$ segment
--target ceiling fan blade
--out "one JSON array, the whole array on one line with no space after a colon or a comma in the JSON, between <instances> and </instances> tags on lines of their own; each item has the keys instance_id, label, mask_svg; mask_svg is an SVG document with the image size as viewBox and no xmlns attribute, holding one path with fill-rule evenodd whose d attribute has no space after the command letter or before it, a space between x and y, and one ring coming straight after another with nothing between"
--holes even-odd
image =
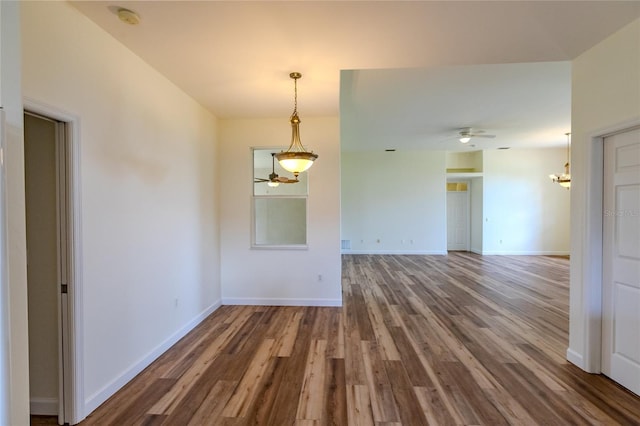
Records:
<instances>
[{"instance_id":1,"label":"ceiling fan blade","mask_svg":"<svg viewBox=\"0 0 640 426\"><path fill-rule=\"evenodd\" d=\"M254 181L254 183L258 183L269 182L269 179L257 178L255 178Z\"/></svg>"},{"instance_id":2,"label":"ceiling fan blade","mask_svg":"<svg viewBox=\"0 0 640 426\"><path fill-rule=\"evenodd\" d=\"M494 138L497 136L495 135L490 135L478 134L474 134L470 136L473 138Z\"/></svg>"},{"instance_id":3,"label":"ceiling fan blade","mask_svg":"<svg viewBox=\"0 0 640 426\"><path fill-rule=\"evenodd\" d=\"M280 183L296 183L300 181L297 179L292 179L285 177L279 177L274 180Z\"/></svg>"}]
</instances>

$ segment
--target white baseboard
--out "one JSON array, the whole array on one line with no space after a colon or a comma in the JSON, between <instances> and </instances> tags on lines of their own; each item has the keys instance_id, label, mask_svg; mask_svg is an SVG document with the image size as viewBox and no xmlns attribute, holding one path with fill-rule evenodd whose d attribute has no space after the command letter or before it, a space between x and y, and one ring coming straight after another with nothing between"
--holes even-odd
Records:
<instances>
[{"instance_id":1,"label":"white baseboard","mask_svg":"<svg viewBox=\"0 0 640 426\"><path fill-rule=\"evenodd\" d=\"M304 299L272 298L223 298L222 301L223 305L247 305L270 306L314 306L337 307L342 307L342 299Z\"/></svg>"},{"instance_id":2,"label":"white baseboard","mask_svg":"<svg viewBox=\"0 0 640 426\"><path fill-rule=\"evenodd\" d=\"M85 416L87 416L114 394L178 341L192 330L212 313L222 305L221 301L219 300L203 311L179 330L169 337L155 348L148 354L138 361L100 390L89 397L85 399L84 410Z\"/></svg>"},{"instance_id":3,"label":"white baseboard","mask_svg":"<svg viewBox=\"0 0 640 426\"><path fill-rule=\"evenodd\" d=\"M342 250L340 254L373 255L446 255L448 251L422 251L418 250L414 251L406 250Z\"/></svg>"},{"instance_id":4,"label":"white baseboard","mask_svg":"<svg viewBox=\"0 0 640 426\"><path fill-rule=\"evenodd\" d=\"M505 255L516 256L520 255L539 256L567 256L571 253L564 251L510 251L507 250L503 251L485 251L480 254L485 255Z\"/></svg>"},{"instance_id":5,"label":"white baseboard","mask_svg":"<svg viewBox=\"0 0 640 426\"><path fill-rule=\"evenodd\" d=\"M30 398L30 414L35 415L58 416L59 402L57 398Z\"/></svg>"},{"instance_id":6,"label":"white baseboard","mask_svg":"<svg viewBox=\"0 0 640 426\"><path fill-rule=\"evenodd\" d=\"M341 250L341 254L368 255L447 255L448 251L418 251L396 250ZM483 251L472 248L470 251L476 254L483 255L508 255L515 256L519 255L544 256L569 256L571 252L565 251L511 251L507 250L499 251Z\"/></svg>"},{"instance_id":7,"label":"white baseboard","mask_svg":"<svg viewBox=\"0 0 640 426\"><path fill-rule=\"evenodd\" d=\"M566 354L566 359L571 363L582 369L584 369L584 360L582 355L575 351L570 348L568 348Z\"/></svg>"}]
</instances>

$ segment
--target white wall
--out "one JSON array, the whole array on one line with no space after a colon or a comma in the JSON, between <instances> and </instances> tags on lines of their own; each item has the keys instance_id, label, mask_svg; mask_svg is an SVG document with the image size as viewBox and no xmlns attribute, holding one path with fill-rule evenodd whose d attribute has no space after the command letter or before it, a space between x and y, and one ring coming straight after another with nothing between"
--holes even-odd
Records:
<instances>
[{"instance_id":1,"label":"white wall","mask_svg":"<svg viewBox=\"0 0 640 426\"><path fill-rule=\"evenodd\" d=\"M82 315L84 319L84 375L85 415L103 401L220 303L217 163L216 118L66 2L22 2L23 70L24 96L78 117L80 157Z\"/></svg>"},{"instance_id":2,"label":"white wall","mask_svg":"<svg viewBox=\"0 0 640 426\"><path fill-rule=\"evenodd\" d=\"M564 171L564 165L566 161L566 147L557 149L513 150L489 150L484 152L483 203L484 217L483 240L483 254L569 254L569 214L570 192L551 181L547 175Z\"/></svg>"},{"instance_id":3,"label":"white wall","mask_svg":"<svg viewBox=\"0 0 640 426\"><path fill-rule=\"evenodd\" d=\"M351 241L351 253L372 253L445 254L447 248L445 151L398 151L394 152L342 152L342 220L341 239Z\"/></svg>"},{"instance_id":4,"label":"white wall","mask_svg":"<svg viewBox=\"0 0 640 426\"><path fill-rule=\"evenodd\" d=\"M472 169L465 171L472 172L483 172L483 151L471 151L469 152L453 151L446 153L446 169Z\"/></svg>"},{"instance_id":5,"label":"white wall","mask_svg":"<svg viewBox=\"0 0 640 426\"><path fill-rule=\"evenodd\" d=\"M6 250L1 251L7 258L2 260L6 269L1 276L2 294L1 339L2 361L0 397L0 424L21 425L29 424L28 335L27 318L26 251L24 189L24 161L22 140L23 124L20 65L21 61L20 48L20 11L21 3L1 1L0 7L0 85L2 89L0 97L1 104L6 114L4 147L6 188L2 202L4 209L3 223L0 224L6 231Z\"/></svg>"},{"instance_id":6,"label":"white wall","mask_svg":"<svg viewBox=\"0 0 640 426\"><path fill-rule=\"evenodd\" d=\"M351 240L351 253L403 253L446 254L446 225L445 156L444 152L424 151L400 152L343 152L342 157L342 240ZM547 175L563 170L566 159L566 148L530 150L493 150L484 152L483 178L472 179L471 188L471 229L472 251L485 254L569 254L569 191L551 182Z\"/></svg>"},{"instance_id":7,"label":"white wall","mask_svg":"<svg viewBox=\"0 0 640 426\"><path fill-rule=\"evenodd\" d=\"M287 147L291 137L291 129L287 116L277 119L252 119L220 120L221 233L223 302L229 304L266 304L341 305L340 218L340 168L339 121L336 117L324 118L303 117L301 127L302 141L306 147L320 155L308 173L309 188L308 205L308 250L285 250L251 249L251 195L253 189L251 147Z\"/></svg>"},{"instance_id":8,"label":"white wall","mask_svg":"<svg viewBox=\"0 0 640 426\"><path fill-rule=\"evenodd\" d=\"M600 359L601 259L601 207L598 203L602 191L601 182L602 149L598 136L634 125L640 124L640 18L581 55L574 60L572 70L572 169L571 260L570 309L570 338L567 356L570 361L588 371L600 372Z\"/></svg>"}]
</instances>

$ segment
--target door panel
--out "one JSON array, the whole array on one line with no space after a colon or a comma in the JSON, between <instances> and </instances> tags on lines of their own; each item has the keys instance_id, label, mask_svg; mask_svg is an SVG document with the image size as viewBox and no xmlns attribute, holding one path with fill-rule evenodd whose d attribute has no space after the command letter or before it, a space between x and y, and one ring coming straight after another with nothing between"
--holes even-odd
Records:
<instances>
[{"instance_id":1,"label":"door panel","mask_svg":"<svg viewBox=\"0 0 640 426\"><path fill-rule=\"evenodd\" d=\"M467 251L469 248L469 207L468 192L455 192L449 191L447 194L447 250L452 251Z\"/></svg>"},{"instance_id":2,"label":"door panel","mask_svg":"<svg viewBox=\"0 0 640 426\"><path fill-rule=\"evenodd\" d=\"M603 297L602 372L635 393L640 394L640 128L606 138L604 142L605 155L604 173L603 256Z\"/></svg>"}]
</instances>

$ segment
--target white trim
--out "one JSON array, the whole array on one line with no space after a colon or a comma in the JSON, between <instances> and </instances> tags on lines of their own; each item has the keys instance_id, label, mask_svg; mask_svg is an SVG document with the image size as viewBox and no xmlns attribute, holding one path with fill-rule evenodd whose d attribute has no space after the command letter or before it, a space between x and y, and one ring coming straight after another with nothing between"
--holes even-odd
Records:
<instances>
[{"instance_id":1,"label":"white trim","mask_svg":"<svg viewBox=\"0 0 640 426\"><path fill-rule=\"evenodd\" d=\"M406 251L382 250L378 251L372 250L342 250L340 254L353 254L376 255L447 255L449 251ZM568 251L494 251L486 251L468 250L471 252L482 255L510 255L514 256L519 255L529 255L552 256L567 256L571 253Z\"/></svg>"},{"instance_id":2,"label":"white trim","mask_svg":"<svg viewBox=\"0 0 640 426\"><path fill-rule=\"evenodd\" d=\"M585 221L583 245L584 258L582 262L583 296L582 304L584 336L584 348L569 348L567 353L571 352L574 356L582 360L580 364L574 363L571 359L567 359L589 373L601 373L602 338L601 334L602 322L602 268L603 264L602 251L602 234L603 184L604 138L611 135L640 126L640 115L630 119L586 133L585 142ZM577 353L579 349L583 350L582 354Z\"/></svg>"},{"instance_id":3,"label":"white trim","mask_svg":"<svg viewBox=\"0 0 640 426\"><path fill-rule=\"evenodd\" d=\"M330 307L342 307L342 299L307 299L273 298L223 298L222 301L224 305L237 305L272 306L307 306Z\"/></svg>"},{"instance_id":4,"label":"white trim","mask_svg":"<svg viewBox=\"0 0 640 426\"><path fill-rule=\"evenodd\" d=\"M342 250L340 254L345 254L384 255L446 255L448 252L445 250L435 250L431 251L429 250L425 251L419 250L414 251L404 250Z\"/></svg>"},{"instance_id":5,"label":"white trim","mask_svg":"<svg viewBox=\"0 0 640 426\"><path fill-rule=\"evenodd\" d=\"M389 255L447 255L449 251L396 251L390 250L386 251L382 250L381 251L365 250L342 250L340 254ZM473 249L468 251L480 255L508 255L515 256L519 255L546 256L569 256L571 252L567 251L507 251L509 250L501 251L480 251Z\"/></svg>"},{"instance_id":6,"label":"white trim","mask_svg":"<svg viewBox=\"0 0 640 426\"><path fill-rule=\"evenodd\" d=\"M305 181L306 189L305 194L286 194L274 195L266 194L256 195L255 184L255 172L256 168L255 159L255 151L283 151L287 148L283 146L255 146L249 147L251 154L251 164L250 168L252 172L251 201L250 206L251 222L250 249L267 250L308 250L309 248L309 199L309 179L307 173ZM301 244L260 244L256 242L256 199L266 199L270 200L279 199L305 199L305 242Z\"/></svg>"},{"instance_id":7,"label":"white trim","mask_svg":"<svg viewBox=\"0 0 640 426\"><path fill-rule=\"evenodd\" d=\"M136 362L97 392L87 398L84 404L84 411L87 415L93 411L119 390L137 375L198 325L222 305L221 301L218 300L199 314L192 320L157 346L145 356Z\"/></svg>"},{"instance_id":8,"label":"white trim","mask_svg":"<svg viewBox=\"0 0 640 426\"><path fill-rule=\"evenodd\" d=\"M472 179L452 176L451 178L448 174L446 183L453 183L462 182L467 184L467 190L465 191L446 191L446 218L447 226L446 224L447 236L447 251L469 251L471 247L472 223L472 202L471 198L472 188ZM466 213L467 219L466 228L466 238L464 250L449 250L449 223L448 198L450 193L461 193L462 192L466 193Z\"/></svg>"},{"instance_id":9,"label":"white trim","mask_svg":"<svg viewBox=\"0 0 640 426\"><path fill-rule=\"evenodd\" d=\"M35 415L39 415L54 416L58 415L58 404L59 402L57 398L30 398L30 414Z\"/></svg>"},{"instance_id":10,"label":"white trim","mask_svg":"<svg viewBox=\"0 0 640 426\"><path fill-rule=\"evenodd\" d=\"M567 251L511 251L505 250L507 251L485 251L479 254L486 255L500 255L517 256L521 255L534 256L569 256L571 252Z\"/></svg>"},{"instance_id":11,"label":"white trim","mask_svg":"<svg viewBox=\"0 0 640 426\"><path fill-rule=\"evenodd\" d=\"M80 136L80 119L77 115L28 97L23 97L23 109L66 123L66 139L68 167L67 171L68 181L67 194L69 206L67 213L68 218L69 250L68 305L69 337L70 359L65 361L66 365L70 366L69 377L71 388L68 392L70 397L63 402L69 410L65 410L65 421L71 424L76 424L85 418L87 414L83 411L84 389L84 363L83 340L84 333L83 312L82 308L83 302L81 215Z\"/></svg>"},{"instance_id":12,"label":"white trim","mask_svg":"<svg viewBox=\"0 0 640 426\"><path fill-rule=\"evenodd\" d=\"M10 337L9 298L8 259L8 245L7 237L8 235L6 183L6 168L4 164L5 146L6 133L5 132L5 111L0 108L0 152L2 156L2 160L0 163L0 343L0 387L0 424L8 424L10 417L10 404L11 396L10 376L11 372L10 355L11 343L7 342ZM0 4L0 12L2 9L2 4Z\"/></svg>"},{"instance_id":13,"label":"white trim","mask_svg":"<svg viewBox=\"0 0 640 426\"><path fill-rule=\"evenodd\" d=\"M58 404L59 402L57 398L30 398L30 414L34 415L38 415L55 416L58 414Z\"/></svg>"},{"instance_id":14,"label":"white trim","mask_svg":"<svg viewBox=\"0 0 640 426\"><path fill-rule=\"evenodd\" d=\"M580 354L569 348L566 353L566 359L573 364L580 368L583 368L584 364L584 362L583 358Z\"/></svg>"},{"instance_id":15,"label":"white trim","mask_svg":"<svg viewBox=\"0 0 640 426\"><path fill-rule=\"evenodd\" d=\"M471 179L481 177L483 177L484 173L482 172L455 172L451 173L447 172L446 175L447 180L452 179Z\"/></svg>"}]
</instances>

